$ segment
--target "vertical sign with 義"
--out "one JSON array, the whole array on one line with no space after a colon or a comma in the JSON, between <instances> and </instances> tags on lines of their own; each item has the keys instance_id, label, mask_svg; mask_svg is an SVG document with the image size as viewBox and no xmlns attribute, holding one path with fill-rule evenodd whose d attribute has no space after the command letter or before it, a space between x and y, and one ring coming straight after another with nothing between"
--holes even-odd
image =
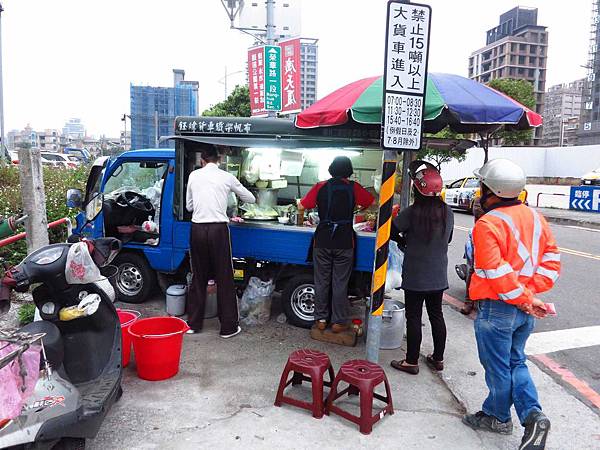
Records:
<instances>
[{"instance_id":1,"label":"vertical sign with \u7fa9","mask_svg":"<svg viewBox=\"0 0 600 450\"><path fill-rule=\"evenodd\" d=\"M431 9L428 5L417 4L398 1L389 1L387 12L386 45L385 54L383 120L382 127L382 147L387 149L420 150L421 142L427 73Z\"/></svg>"},{"instance_id":2,"label":"vertical sign with \u7fa9","mask_svg":"<svg viewBox=\"0 0 600 450\"><path fill-rule=\"evenodd\" d=\"M268 45L264 47L265 59L265 109L268 111L280 111L282 102L281 101L281 48L278 46L272 46Z\"/></svg>"}]
</instances>

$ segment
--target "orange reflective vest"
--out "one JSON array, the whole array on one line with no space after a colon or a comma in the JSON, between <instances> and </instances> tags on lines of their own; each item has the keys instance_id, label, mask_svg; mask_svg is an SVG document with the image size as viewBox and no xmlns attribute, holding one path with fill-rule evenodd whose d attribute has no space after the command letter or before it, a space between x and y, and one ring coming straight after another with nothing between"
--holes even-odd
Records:
<instances>
[{"instance_id":1,"label":"orange reflective vest","mask_svg":"<svg viewBox=\"0 0 600 450\"><path fill-rule=\"evenodd\" d=\"M498 299L514 305L530 304L536 294L547 291L552 288L560 274L560 255L550 228L543 216L533 209L522 204L497 208L487 213L477 221L473 230L474 258L474 272L471 279L469 290L470 298L474 300L491 299Z\"/></svg>"}]
</instances>

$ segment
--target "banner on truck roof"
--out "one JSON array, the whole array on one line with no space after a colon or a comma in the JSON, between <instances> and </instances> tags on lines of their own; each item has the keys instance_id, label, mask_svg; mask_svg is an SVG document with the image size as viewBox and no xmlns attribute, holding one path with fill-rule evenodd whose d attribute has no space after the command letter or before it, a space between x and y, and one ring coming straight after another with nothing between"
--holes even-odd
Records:
<instances>
[{"instance_id":1,"label":"banner on truck roof","mask_svg":"<svg viewBox=\"0 0 600 450\"><path fill-rule=\"evenodd\" d=\"M248 51L248 77L251 113L252 116L263 117L267 115L265 108L265 69L264 46L250 48Z\"/></svg>"},{"instance_id":2,"label":"banner on truck roof","mask_svg":"<svg viewBox=\"0 0 600 450\"><path fill-rule=\"evenodd\" d=\"M281 112L286 114L300 112L301 110L300 85L301 81L300 74L300 68L301 60L300 58L301 46L299 38L289 40L278 43L281 48L281 71L282 97Z\"/></svg>"}]
</instances>

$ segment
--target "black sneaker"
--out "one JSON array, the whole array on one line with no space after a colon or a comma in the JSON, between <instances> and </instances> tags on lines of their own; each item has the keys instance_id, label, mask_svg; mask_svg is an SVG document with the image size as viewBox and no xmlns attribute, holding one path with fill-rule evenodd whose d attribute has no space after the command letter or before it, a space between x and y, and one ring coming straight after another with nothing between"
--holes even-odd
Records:
<instances>
[{"instance_id":1,"label":"black sneaker","mask_svg":"<svg viewBox=\"0 0 600 450\"><path fill-rule=\"evenodd\" d=\"M531 412L524 423L525 430L519 450L541 450L545 449L545 443L551 427L549 419L540 411Z\"/></svg>"},{"instance_id":2,"label":"black sneaker","mask_svg":"<svg viewBox=\"0 0 600 450\"><path fill-rule=\"evenodd\" d=\"M462 420L464 424L470 427L474 430L479 430L488 431L505 435L508 435L512 434L513 427L512 420L509 419L507 422L501 422L495 417L485 414L482 410L474 414L465 415Z\"/></svg>"}]
</instances>

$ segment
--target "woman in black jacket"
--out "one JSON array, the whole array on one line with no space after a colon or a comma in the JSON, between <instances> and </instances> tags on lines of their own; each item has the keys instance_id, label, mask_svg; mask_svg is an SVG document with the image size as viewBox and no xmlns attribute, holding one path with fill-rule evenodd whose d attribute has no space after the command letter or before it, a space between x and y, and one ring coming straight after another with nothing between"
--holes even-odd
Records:
<instances>
[{"instance_id":1,"label":"woman in black jacket","mask_svg":"<svg viewBox=\"0 0 600 450\"><path fill-rule=\"evenodd\" d=\"M446 328L442 310L442 294L448 287L447 269L448 263L448 245L451 240L454 223L452 210L440 198L443 184L440 174L431 164L417 161L411 165L410 175L413 181L414 203L399 214L394 220L395 234L402 233L405 249L402 286L405 294L405 308L407 327L407 351L405 360L390 362L393 368L415 375L419 372L418 361L422 336L422 310L425 303L432 329L434 352L426 358L427 364L436 370L443 370L443 364L446 336Z\"/></svg>"}]
</instances>

